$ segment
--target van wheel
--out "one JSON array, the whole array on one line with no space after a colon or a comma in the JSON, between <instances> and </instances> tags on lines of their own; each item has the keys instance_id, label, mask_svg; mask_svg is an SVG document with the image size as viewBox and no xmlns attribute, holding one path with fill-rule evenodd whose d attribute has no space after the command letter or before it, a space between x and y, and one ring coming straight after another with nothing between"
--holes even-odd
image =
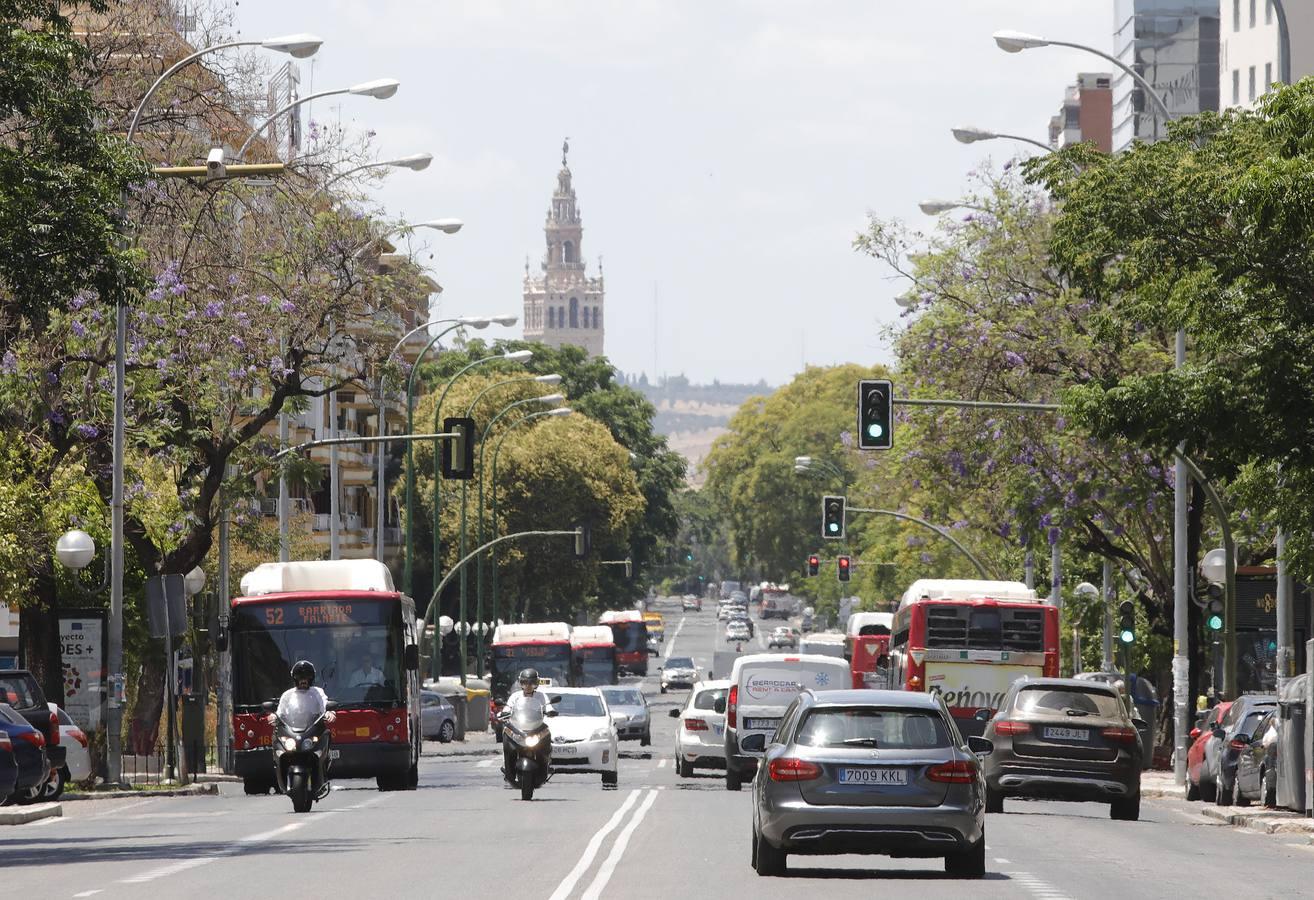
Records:
<instances>
[{"instance_id":1,"label":"van wheel","mask_svg":"<svg viewBox=\"0 0 1314 900\"><path fill-rule=\"evenodd\" d=\"M774 847L760 832L754 832L754 855L756 862L756 870L759 876L780 876L785 874L786 868L787 853Z\"/></svg>"},{"instance_id":2,"label":"van wheel","mask_svg":"<svg viewBox=\"0 0 1314 900\"><path fill-rule=\"evenodd\" d=\"M606 772L602 773L601 780L604 787L616 787L618 783L618 772L612 771L614 772Z\"/></svg>"},{"instance_id":3,"label":"van wheel","mask_svg":"<svg viewBox=\"0 0 1314 900\"><path fill-rule=\"evenodd\" d=\"M1276 780L1275 773L1268 771L1261 771L1261 783L1263 786L1263 806L1270 808L1276 808L1277 804L1276 793Z\"/></svg>"},{"instance_id":4,"label":"van wheel","mask_svg":"<svg viewBox=\"0 0 1314 900\"><path fill-rule=\"evenodd\" d=\"M1189 775L1188 776L1185 789L1185 800L1190 802L1199 801L1201 798L1201 789L1198 784L1190 780Z\"/></svg>"},{"instance_id":5,"label":"van wheel","mask_svg":"<svg viewBox=\"0 0 1314 900\"><path fill-rule=\"evenodd\" d=\"M726 773L726 789L730 791L737 791L741 790L742 782L741 773L730 764L728 762Z\"/></svg>"},{"instance_id":6,"label":"van wheel","mask_svg":"<svg viewBox=\"0 0 1314 900\"><path fill-rule=\"evenodd\" d=\"M68 781L68 769L62 767L52 770L42 789L41 798L43 802L56 801L62 794Z\"/></svg>"},{"instance_id":7,"label":"van wheel","mask_svg":"<svg viewBox=\"0 0 1314 900\"><path fill-rule=\"evenodd\" d=\"M944 865L946 873L951 877L976 879L984 877L986 871L985 858L985 840L983 835L970 847L964 851L946 856Z\"/></svg>"},{"instance_id":8,"label":"van wheel","mask_svg":"<svg viewBox=\"0 0 1314 900\"><path fill-rule=\"evenodd\" d=\"M1120 821L1138 821L1140 809L1140 796L1139 792L1131 797L1121 798L1112 801L1110 809L1110 819Z\"/></svg>"},{"instance_id":9,"label":"van wheel","mask_svg":"<svg viewBox=\"0 0 1314 900\"><path fill-rule=\"evenodd\" d=\"M1004 796L1002 790L992 789L987 785L986 790L985 809L986 813L1002 813L1004 810Z\"/></svg>"},{"instance_id":10,"label":"van wheel","mask_svg":"<svg viewBox=\"0 0 1314 900\"><path fill-rule=\"evenodd\" d=\"M1237 777L1233 778L1232 801L1235 806L1240 807L1247 807L1251 805L1250 799L1244 795L1239 784L1239 772Z\"/></svg>"},{"instance_id":11,"label":"van wheel","mask_svg":"<svg viewBox=\"0 0 1314 900\"><path fill-rule=\"evenodd\" d=\"M640 746L645 747L651 745L651 736L650 731L645 731L642 736L640 740Z\"/></svg>"}]
</instances>

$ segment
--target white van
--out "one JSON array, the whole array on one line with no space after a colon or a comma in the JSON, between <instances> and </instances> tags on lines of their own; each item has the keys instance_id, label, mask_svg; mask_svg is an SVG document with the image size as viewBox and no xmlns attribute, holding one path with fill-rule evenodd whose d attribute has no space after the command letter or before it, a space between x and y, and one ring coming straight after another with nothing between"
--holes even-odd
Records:
<instances>
[{"instance_id":1,"label":"white van","mask_svg":"<svg viewBox=\"0 0 1314 900\"><path fill-rule=\"evenodd\" d=\"M751 779L767 743L788 707L803 689L821 690L842 689L850 686L849 663L842 658L801 654L756 654L737 658L729 676L730 689L726 703L725 741L726 753L726 789L739 790L745 778Z\"/></svg>"}]
</instances>

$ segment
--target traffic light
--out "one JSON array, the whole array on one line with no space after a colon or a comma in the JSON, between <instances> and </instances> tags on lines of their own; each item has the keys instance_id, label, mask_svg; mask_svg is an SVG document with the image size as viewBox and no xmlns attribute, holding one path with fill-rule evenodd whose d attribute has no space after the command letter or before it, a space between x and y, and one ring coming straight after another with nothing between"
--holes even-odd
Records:
<instances>
[{"instance_id":1,"label":"traffic light","mask_svg":"<svg viewBox=\"0 0 1314 900\"><path fill-rule=\"evenodd\" d=\"M476 428L474 419L467 417L446 417L443 423L443 432L457 436L441 440L441 474L444 479L469 480L474 477L474 467Z\"/></svg>"},{"instance_id":2,"label":"traffic light","mask_svg":"<svg viewBox=\"0 0 1314 900\"><path fill-rule=\"evenodd\" d=\"M1123 600L1119 606L1119 637L1122 643L1131 645L1135 640L1135 607L1132 600Z\"/></svg>"},{"instance_id":3,"label":"traffic light","mask_svg":"<svg viewBox=\"0 0 1314 900\"><path fill-rule=\"evenodd\" d=\"M851 573L851 561L850 557L841 555L837 559L837 566L838 580L841 582L849 582Z\"/></svg>"},{"instance_id":4,"label":"traffic light","mask_svg":"<svg viewBox=\"0 0 1314 900\"><path fill-rule=\"evenodd\" d=\"M1222 587L1212 583L1208 589L1209 599L1204 612L1206 628L1210 631L1215 632L1221 631L1224 625L1224 617L1225 607L1222 597Z\"/></svg>"},{"instance_id":5,"label":"traffic light","mask_svg":"<svg viewBox=\"0 0 1314 900\"><path fill-rule=\"evenodd\" d=\"M808 564L808 576L817 576L819 573L820 558L815 554L808 557L807 566Z\"/></svg>"},{"instance_id":6,"label":"traffic light","mask_svg":"<svg viewBox=\"0 0 1314 900\"><path fill-rule=\"evenodd\" d=\"M893 393L892 382L885 380L860 380L858 387L858 445L861 450L885 450L892 448L893 406Z\"/></svg>"},{"instance_id":7,"label":"traffic light","mask_svg":"<svg viewBox=\"0 0 1314 900\"><path fill-rule=\"evenodd\" d=\"M577 559L585 559L589 554L591 550L591 526L587 523L581 523L575 527L574 544L574 554Z\"/></svg>"},{"instance_id":8,"label":"traffic light","mask_svg":"<svg viewBox=\"0 0 1314 900\"><path fill-rule=\"evenodd\" d=\"M823 497L823 520L822 537L829 539L843 539L845 535L845 513L846 499L841 496L828 496Z\"/></svg>"}]
</instances>

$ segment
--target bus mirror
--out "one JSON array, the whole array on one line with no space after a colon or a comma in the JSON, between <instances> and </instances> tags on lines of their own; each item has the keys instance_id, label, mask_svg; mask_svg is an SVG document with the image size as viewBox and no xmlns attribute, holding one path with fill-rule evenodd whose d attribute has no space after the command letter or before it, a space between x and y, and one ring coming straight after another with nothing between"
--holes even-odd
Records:
<instances>
[{"instance_id":1,"label":"bus mirror","mask_svg":"<svg viewBox=\"0 0 1314 900\"><path fill-rule=\"evenodd\" d=\"M276 712L278 705L277 701L271 700L262 702L261 706L264 711L269 712Z\"/></svg>"},{"instance_id":2,"label":"bus mirror","mask_svg":"<svg viewBox=\"0 0 1314 900\"><path fill-rule=\"evenodd\" d=\"M340 704L336 701L330 700L326 702L326 711L335 711L340 708Z\"/></svg>"},{"instance_id":3,"label":"bus mirror","mask_svg":"<svg viewBox=\"0 0 1314 900\"><path fill-rule=\"evenodd\" d=\"M405 646L403 653L403 662L404 668L408 671L416 671L419 667L419 647L413 643Z\"/></svg>"}]
</instances>

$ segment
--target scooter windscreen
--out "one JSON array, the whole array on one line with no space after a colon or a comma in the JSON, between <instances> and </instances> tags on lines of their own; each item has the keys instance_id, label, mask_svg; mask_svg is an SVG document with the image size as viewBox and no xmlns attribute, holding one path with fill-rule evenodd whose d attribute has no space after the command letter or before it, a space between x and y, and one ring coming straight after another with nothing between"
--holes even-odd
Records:
<instances>
[{"instance_id":1,"label":"scooter windscreen","mask_svg":"<svg viewBox=\"0 0 1314 900\"><path fill-rule=\"evenodd\" d=\"M322 705L316 696L311 691L298 691L289 698L280 715L282 721L287 728L299 732L303 732L312 726L324 712Z\"/></svg>"},{"instance_id":2,"label":"scooter windscreen","mask_svg":"<svg viewBox=\"0 0 1314 900\"><path fill-rule=\"evenodd\" d=\"M510 719L510 724L519 731L529 733L541 728L544 724L544 719L541 709L537 705L527 704L516 709Z\"/></svg>"}]
</instances>

